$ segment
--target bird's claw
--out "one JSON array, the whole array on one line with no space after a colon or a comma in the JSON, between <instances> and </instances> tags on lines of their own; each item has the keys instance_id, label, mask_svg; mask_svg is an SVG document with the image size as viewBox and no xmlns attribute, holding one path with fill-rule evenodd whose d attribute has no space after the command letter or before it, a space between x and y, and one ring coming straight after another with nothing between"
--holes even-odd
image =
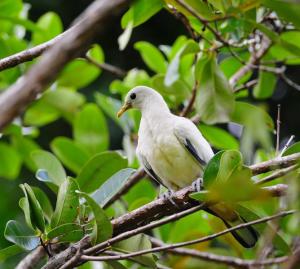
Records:
<instances>
[{"instance_id":1,"label":"bird's claw","mask_svg":"<svg viewBox=\"0 0 300 269\"><path fill-rule=\"evenodd\" d=\"M162 199L167 200L173 205L177 207L178 207L178 206L172 198L172 196L174 192L170 190L168 190L164 192L159 195L159 199Z\"/></svg>"},{"instance_id":2,"label":"bird's claw","mask_svg":"<svg viewBox=\"0 0 300 269\"><path fill-rule=\"evenodd\" d=\"M191 185L192 187L193 192L200 192L203 188L203 180L202 178L198 178L194 181L193 181Z\"/></svg>"}]
</instances>

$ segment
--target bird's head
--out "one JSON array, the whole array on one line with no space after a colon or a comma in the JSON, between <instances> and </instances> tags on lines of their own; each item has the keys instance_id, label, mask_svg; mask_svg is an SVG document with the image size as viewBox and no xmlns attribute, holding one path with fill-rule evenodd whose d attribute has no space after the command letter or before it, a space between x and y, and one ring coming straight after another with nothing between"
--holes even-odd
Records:
<instances>
[{"instance_id":1,"label":"bird's head","mask_svg":"<svg viewBox=\"0 0 300 269\"><path fill-rule=\"evenodd\" d=\"M149 108L153 108L153 105L157 104L160 107L164 107L166 106L165 102L160 94L152 88L144 86L137 86L130 90L127 94L125 98L125 101L123 105L116 115L119 117L121 117L123 113L129 109L134 108L141 110Z\"/></svg>"}]
</instances>

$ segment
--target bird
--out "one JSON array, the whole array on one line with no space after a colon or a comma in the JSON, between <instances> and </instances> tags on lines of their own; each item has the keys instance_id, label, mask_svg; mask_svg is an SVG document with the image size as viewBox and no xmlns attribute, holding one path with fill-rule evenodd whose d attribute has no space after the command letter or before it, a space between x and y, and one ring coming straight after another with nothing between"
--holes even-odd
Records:
<instances>
[{"instance_id":1,"label":"bird","mask_svg":"<svg viewBox=\"0 0 300 269\"><path fill-rule=\"evenodd\" d=\"M140 110L141 114L141 119L138 134L138 141L136 151L137 157L141 165L149 176L164 186L172 192L188 186L202 177L206 165L214 155L212 148L193 122L187 118L175 115L170 110L167 104L161 95L155 90L146 86L136 86L127 93L124 103L116 115L119 117L128 110L134 108ZM232 207L228 206L224 203L209 206L206 211L220 218L228 228L246 222ZM254 247L258 239L258 234L253 227L250 226L231 232L234 237L243 247L248 248Z\"/></svg>"}]
</instances>

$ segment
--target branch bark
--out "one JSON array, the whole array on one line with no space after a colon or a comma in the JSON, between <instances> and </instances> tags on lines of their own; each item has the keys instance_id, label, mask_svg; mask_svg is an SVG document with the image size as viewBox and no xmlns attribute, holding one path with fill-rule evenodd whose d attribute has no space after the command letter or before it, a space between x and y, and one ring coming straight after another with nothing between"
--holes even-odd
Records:
<instances>
[{"instance_id":1,"label":"branch bark","mask_svg":"<svg viewBox=\"0 0 300 269\"><path fill-rule=\"evenodd\" d=\"M33 66L30 70L13 85L0 95L0 131L17 116L21 113L28 104L34 100L39 93L43 92L46 88L57 76L64 66L70 61L85 52L92 43L95 37L104 29L107 22L114 15L118 14L122 9L128 5L129 0L105 0L101 1L96 1L88 7L84 13L80 17L78 21L70 30L66 31L63 35L58 37L51 46L43 55L38 63ZM43 47L39 49L44 50Z\"/></svg>"}]
</instances>

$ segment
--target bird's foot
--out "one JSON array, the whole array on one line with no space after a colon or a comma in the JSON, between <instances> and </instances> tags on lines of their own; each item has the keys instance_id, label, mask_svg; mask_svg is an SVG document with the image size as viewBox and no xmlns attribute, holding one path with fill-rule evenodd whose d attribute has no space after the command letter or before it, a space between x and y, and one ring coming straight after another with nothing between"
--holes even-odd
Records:
<instances>
[{"instance_id":1,"label":"bird's foot","mask_svg":"<svg viewBox=\"0 0 300 269\"><path fill-rule=\"evenodd\" d=\"M191 184L193 192L201 192L199 191L203 190L203 180L202 178L198 178L193 182L191 183L193 184Z\"/></svg>"},{"instance_id":2,"label":"bird's foot","mask_svg":"<svg viewBox=\"0 0 300 269\"><path fill-rule=\"evenodd\" d=\"M160 194L159 194L158 198L161 199L167 200L173 205L177 207L178 207L178 206L172 198L174 192L172 190L168 190L164 192Z\"/></svg>"}]
</instances>

